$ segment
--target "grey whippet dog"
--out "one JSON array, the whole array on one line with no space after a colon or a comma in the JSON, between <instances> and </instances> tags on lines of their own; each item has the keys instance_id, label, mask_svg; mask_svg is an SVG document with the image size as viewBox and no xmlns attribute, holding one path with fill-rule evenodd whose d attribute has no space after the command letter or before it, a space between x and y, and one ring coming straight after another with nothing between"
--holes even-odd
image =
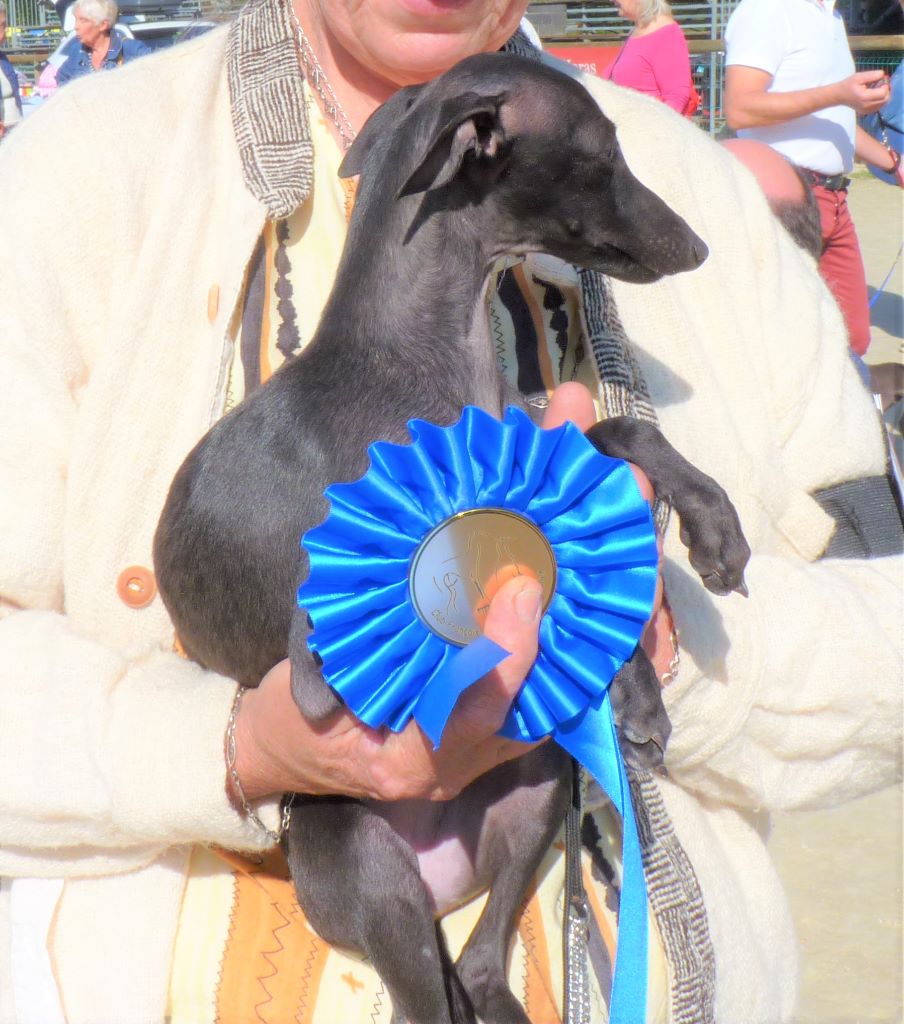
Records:
<instances>
[{"instance_id":1,"label":"grey whippet dog","mask_svg":"<svg viewBox=\"0 0 904 1024\"><path fill-rule=\"evenodd\" d=\"M637 283L698 267L708 250L683 221L629 172L610 122L581 85L536 61L495 53L469 58L429 85L404 88L373 114L345 157L340 174L362 176L335 286L310 346L213 427L187 458L174 479L154 542L159 587L187 653L204 665L252 687L287 654L291 658L293 695L304 716L320 722L339 706L307 647L308 616L294 605L296 589L308 574L298 539L329 512L324 490L331 482L356 480L367 468L366 446L376 439L405 443L411 417L449 426L469 403L497 416L511 399L499 375L484 306L493 267L501 255L542 252ZM451 802L386 804L343 798L302 798L295 806L287 839L288 859L302 909L324 939L367 955L387 986L397 1020L419 1024L522 1024L529 1020L505 981L507 948L523 892L564 818L571 787L570 759L554 744L545 744L481 777ZM636 462L679 514L691 560L708 588L720 595L741 588L749 551L733 508L719 485L690 466L653 427L624 418L598 423L588 434L606 453ZM670 728L651 663L639 648L612 686L625 756L633 765L659 763ZM487 887L491 892L479 923L455 965L451 963L435 923L437 913ZM441 865L421 855L444 839L458 863ZM457 877L458 891L438 896Z\"/></svg>"}]
</instances>

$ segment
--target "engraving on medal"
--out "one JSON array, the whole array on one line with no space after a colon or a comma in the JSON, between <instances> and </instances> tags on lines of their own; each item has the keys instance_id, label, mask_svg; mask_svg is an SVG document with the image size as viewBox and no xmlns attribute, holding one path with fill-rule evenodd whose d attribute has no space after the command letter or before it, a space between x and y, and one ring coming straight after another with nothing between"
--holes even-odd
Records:
<instances>
[{"instance_id":1,"label":"engraving on medal","mask_svg":"<svg viewBox=\"0 0 904 1024\"><path fill-rule=\"evenodd\" d=\"M503 583L519 574L528 574L538 579L543 588L542 608L545 613L555 591L556 565L551 546L537 526L523 516L505 509L481 508L462 512L442 522L424 540L413 556L409 578L409 589L412 603L420 619L432 631L447 641L463 646L480 636L491 598Z\"/></svg>"}]
</instances>

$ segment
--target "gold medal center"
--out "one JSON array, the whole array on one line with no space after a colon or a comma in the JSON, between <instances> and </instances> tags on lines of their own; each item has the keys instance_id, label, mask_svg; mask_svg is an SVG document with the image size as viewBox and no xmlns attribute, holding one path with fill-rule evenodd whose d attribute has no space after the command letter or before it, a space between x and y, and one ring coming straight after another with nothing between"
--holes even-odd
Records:
<instances>
[{"instance_id":1,"label":"gold medal center","mask_svg":"<svg viewBox=\"0 0 904 1024\"><path fill-rule=\"evenodd\" d=\"M418 616L429 629L447 641L464 646L481 635L490 600L502 584L517 575L531 575L543 586L542 610L547 609L556 587L556 564L551 546L539 528L525 517L505 509L482 508L462 512L442 522L422 541L413 558L409 578L410 597Z\"/></svg>"}]
</instances>

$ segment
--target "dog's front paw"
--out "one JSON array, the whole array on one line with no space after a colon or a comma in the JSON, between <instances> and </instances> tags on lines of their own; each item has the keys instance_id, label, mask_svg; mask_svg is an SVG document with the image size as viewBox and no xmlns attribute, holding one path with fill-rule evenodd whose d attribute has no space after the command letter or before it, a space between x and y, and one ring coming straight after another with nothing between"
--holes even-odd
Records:
<instances>
[{"instance_id":1,"label":"dog's front paw","mask_svg":"<svg viewBox=\"0 0 904 1024\"><path fill-rule=\"evenodd\" d=\"M632 462L645 472L657 496L670 502L681 520L681 539L689 549L690 562L709 591L721 595L736 591L746 596L744 570L750 555L750 549L743 534L737 512L725 492L717 483L686 460L652 424L622 416L600 421L586 432L586 436L597 449L610 456Z\"/></svg>"},{"instance_id":2,"label":"dog's front paw","mask_svg":"<svg viewBox=\"0 0 904 1024\"><path fill-rule=\"evenodd\" d=\"M658 742L652 739L642 742L635 742L627 738L623 731L617 727L620 748L625 764L634 771L643 772L660 768L664 760L664 747Z\"/></svg>"},{"instance_id":3,"label":"dog's front paw","mask_svg":"<svg viewBox=\"0 0 904 1024\"><path fill-rule=\"evenodd\" d=\"M701 479L678 499L676 495L673 502L680 519L680 538L688 549L689 561L708 590L720 597L736 591L744 596L748 593L743 574L751 553L743 532L737 512L723 489L713 480L700 474Z\"/></svg>"},{"instance_id":4,"label":"dog's front paw","mask_svg":"<svg viewBox=\"0 0 904 1024\"><path fill-rule=\"evenodd\" d=\"M662 699L661 687L652 664L642 648L638 647L631 659L622 666L610 685L610 697L622 754L627 766L637 770L650 770L662 764L672 727Z\"/></svg>"}]
</instances>

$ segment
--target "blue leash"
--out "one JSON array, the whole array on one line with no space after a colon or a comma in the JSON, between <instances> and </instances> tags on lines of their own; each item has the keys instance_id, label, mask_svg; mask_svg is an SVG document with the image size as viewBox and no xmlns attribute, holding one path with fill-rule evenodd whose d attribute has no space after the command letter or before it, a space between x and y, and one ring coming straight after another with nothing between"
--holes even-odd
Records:
<instances>
[{"instance_id":1,"label":"blue leash","mask_svg":"<svg viewBox=\"0 0 904 1024\"><path fill-rule=\"evenodd\" d=\"M879 288L872 297L869 302L869 308L872 308L887 285L904 250L904 243L902 243L888 273Z\"/></svg>"}]
</instances>

